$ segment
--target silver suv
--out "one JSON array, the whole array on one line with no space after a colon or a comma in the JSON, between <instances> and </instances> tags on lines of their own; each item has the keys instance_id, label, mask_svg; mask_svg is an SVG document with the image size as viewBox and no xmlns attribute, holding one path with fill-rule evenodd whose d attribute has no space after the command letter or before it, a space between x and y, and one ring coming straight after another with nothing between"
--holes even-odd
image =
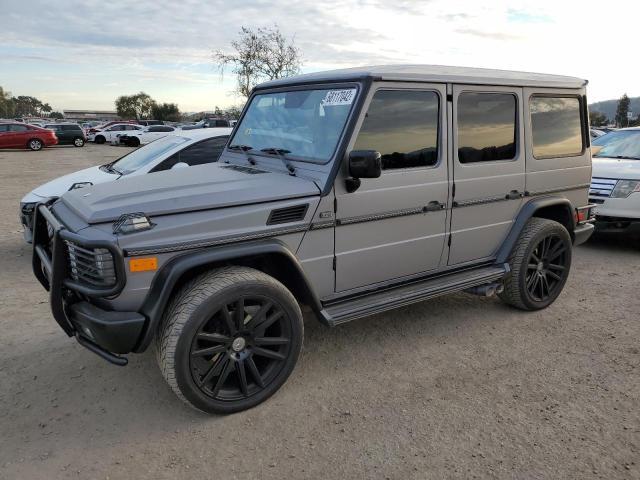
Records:
<instances>
[{"instance_id":1,"label":"silver suv","mask_svg":"<svg viewBox=\"0 0 640 480\"><path fill-rule=\"evenodd\" d=\"M338 70L263 83L254 90L218 164L164 172L70 191L53 203L38 205L34 220L34 274L50 293L52 314L64 331L90 350L118 366L127 364L126 353L144 351L154 342L159 366L168 384L181 399L205 412L228 413L253 407L276 392L292 372L303 343L302 305L306 305L328 327L455 291L499 296L507 303L525 311L548 307L562 291L571 267L572 246L585 241L593 230L588 194L591 171L585 80L558 76L450 67L393 66Z\"/></svg>"}]
</instances>

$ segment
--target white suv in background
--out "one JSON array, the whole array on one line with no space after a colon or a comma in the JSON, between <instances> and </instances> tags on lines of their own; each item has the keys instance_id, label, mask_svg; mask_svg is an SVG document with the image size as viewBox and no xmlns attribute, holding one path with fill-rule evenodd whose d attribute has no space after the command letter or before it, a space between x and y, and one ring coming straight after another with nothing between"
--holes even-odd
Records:
<instances>
[{"instance_id":1,"label":"white suv in background","mask_svg":"<svg viewBox=\"0 0 640 480\"><path fill-rule=\"evenodd\" d=\"M121 124L116 124L97 131L98 132L93 132L88 135L88 140L100 144L108 142L116 141L119 136L131 133L135 131L142 131L145 127L141 125L126 123Z\"/></svg>"},{"instance_id":2,"label":"white suv in background","mask_svg":"<svg viewBox=\"0 0 640 480\"><path fill-rule=\"evenodd\" d=\"M592 181L589 194L590 202L597 205L596 214L596 229L600 231L634 232L640 232L640 126L613 131L593 141Z\"/></svg>"}]
</instances>

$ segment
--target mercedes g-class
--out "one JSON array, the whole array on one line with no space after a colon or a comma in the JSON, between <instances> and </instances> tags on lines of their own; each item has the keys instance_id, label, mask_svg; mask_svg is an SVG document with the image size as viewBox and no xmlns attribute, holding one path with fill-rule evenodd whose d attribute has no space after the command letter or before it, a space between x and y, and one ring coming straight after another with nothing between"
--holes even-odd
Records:
<instances>
[{"instance_id":1,"label":"mercedes g-class","mask_svg":"<svg viewBox=\"0 0 640 480\"><path fill-rule=\"evenodd\" d=\"M453 67L413 65L347 69L271 81L255 87L218 163L68 191L58 200L37 206L34 220L33 273L49 292L52 314L63 330L85 347L118 366L128 363L125 354L143 352L154 342L159 366L168 384L181 399L205 412L228 413L255 406L276 392L292 372L303 343L302 304L328 327L455 291L497 296L523 311L546 308L560 295L569 274L573 245L586 241L593 229L588 193L591 171L589 124L584 80L561 76Z\"/></svg>"}]
</instances>

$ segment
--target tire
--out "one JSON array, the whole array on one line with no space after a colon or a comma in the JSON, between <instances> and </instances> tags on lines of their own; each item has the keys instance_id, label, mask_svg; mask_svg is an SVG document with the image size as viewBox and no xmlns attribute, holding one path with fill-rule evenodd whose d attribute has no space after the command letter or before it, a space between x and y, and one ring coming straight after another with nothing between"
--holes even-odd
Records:
<instances>
[{"instance_id":1,"label":"tire","mask_svg":"<svg viewBox=\"0 0 640 480\"><path fill-rule=\"evenodd\" d=\"M177 396L196 409L209 413L226 414L249 409L264 401L276 392L287 379L295 367L303 342L303 322L299 305L288 289L275 279L257 270L244 267L225 267L208 272L192 279L173 297L164 314L156 339L156 351L158 364L165 379Z\"/></svg>"},{"instance_id":2,"label":"tire","mask_svg":"<svg viewBox=\"0 0 640 480\"><path fill-rule=\"evenodd\" d=\"M563 289L569 274L572 256L572 241L568 231L562 224L551 220L533 217L529 220L525 226L509 259L511 270L504 280L504 291L498 295L503 301L519 309L531 311L545 308L555 301Z\"/></svg>"},{"instance_id":3,"label":"tire","mask_svg":"<svg viewBox=\"0 0 640 480\"><path fill-rule=\"evenodd\" d=\"M26 147L33 151L37 151L41 150L44 146L44 144L41 140L37 138L34 138L29 140Z\"/></svg>"},{"instance_id":4,"label":"tire","mask_svg":"<svg viewBox=\"0 0 640 480\"><path fill-rule=\"evenodd\" d=\"M130 147L136 147L140 146L140 140L136 137L132 137L134 138L127 139L126 145Z\"/></svg>"},{"instance_id":5,"label":"tire","mask_svg":"<svg viewBox=\"0 0 640 480\"><path fill-rule=\"evenodd\" d=\"M73 141L73 145L76 147L83 147L85 143L84 139L80 137L76 137Z\"/></svg>"},{"instance_id":6,"label":"tire","mask_svg":"<svg viewBox=\"0 0 640 480\"><path fill-rule=\"evenodd\" d=\"M96 144L104 144L106 141L105 137L101 135L97 135L94 140Z\"/></svg>"}]
</instances>

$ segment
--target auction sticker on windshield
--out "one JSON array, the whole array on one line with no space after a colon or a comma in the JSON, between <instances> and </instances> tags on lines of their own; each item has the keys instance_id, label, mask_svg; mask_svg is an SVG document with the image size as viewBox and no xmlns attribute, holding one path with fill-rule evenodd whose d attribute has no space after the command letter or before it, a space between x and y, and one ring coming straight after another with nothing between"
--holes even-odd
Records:
<instances>
[{"instance_id":1,"label":"auction sticker on windshield","mask_svg":"<svg viewBox=\"0 0 640 480\"><path fill-rule=\"evenodd\" d=\"M326 95L321 104L323 106L350 105L355 97L356 89L347 89L345 90L331 90L326 93Z\"/></svg>"}]
</instances>

